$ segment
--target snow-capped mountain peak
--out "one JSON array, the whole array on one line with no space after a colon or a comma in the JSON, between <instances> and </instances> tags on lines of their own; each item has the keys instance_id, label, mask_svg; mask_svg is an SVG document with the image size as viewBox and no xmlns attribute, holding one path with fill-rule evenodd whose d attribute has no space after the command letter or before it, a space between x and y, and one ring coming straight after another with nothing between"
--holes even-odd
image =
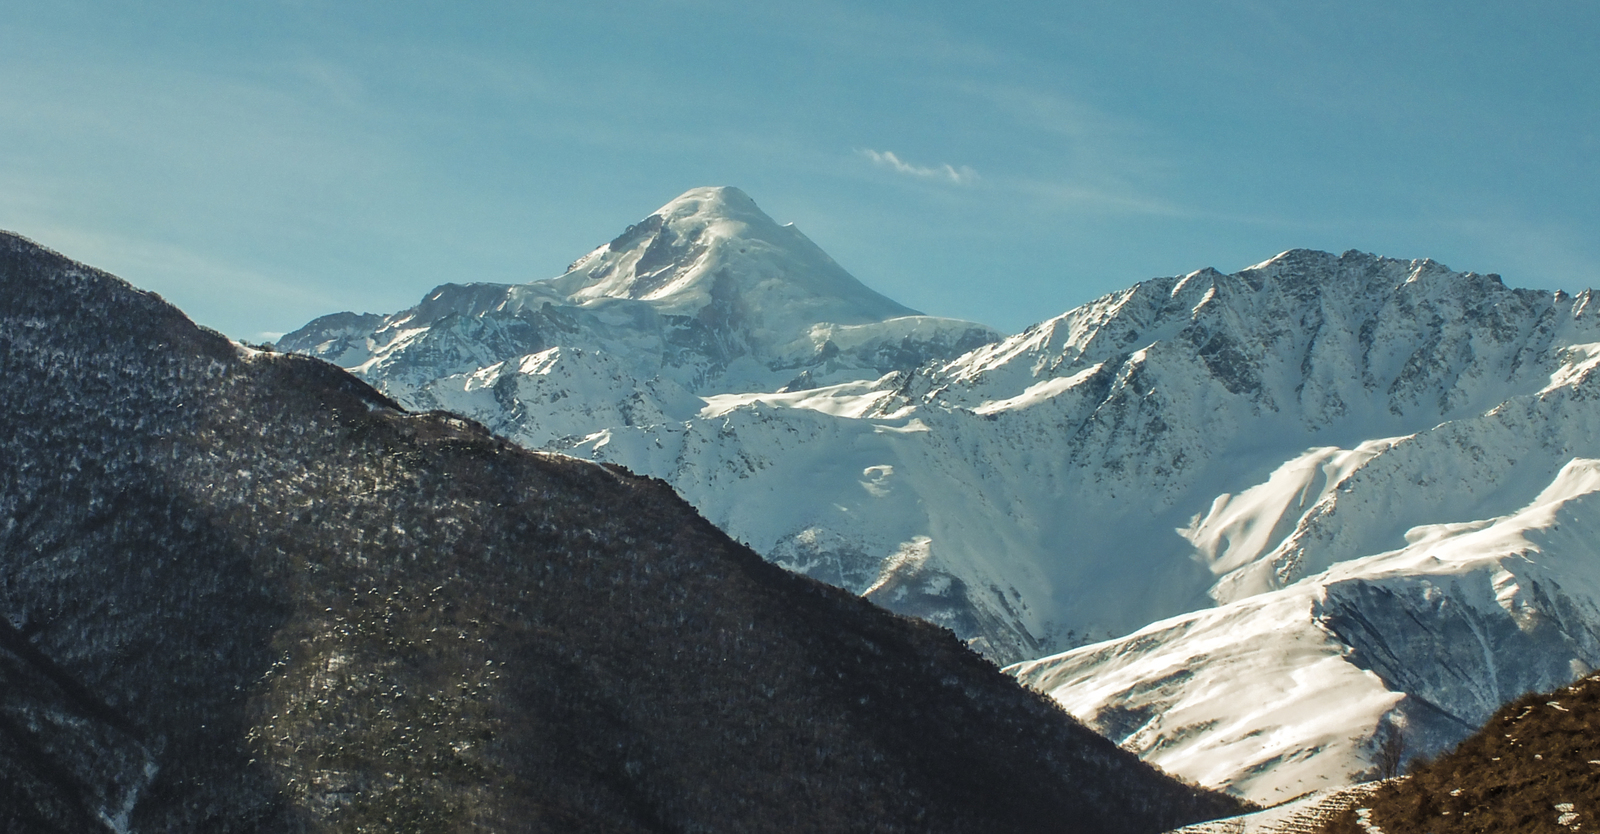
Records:
<instances>
[{"instance_id":1,"label":"snow-capped mountain peak","mask_svg":"<svg viewBox=\"0 0 1600 834\"><path fill-rule=\"evenodd\" d=\"M617 425L689 419L704 405L693 395L776 391L871 380L936 360L947 360L1001 336L990 328L964 321L920 315L865 286L791 225L779 225L736 187L692 188L574 263L563 276L524 284L445 284L433 290L416 306L387 316L337 314L319 319L280 340L281 349L313 354L348 368L415 407L445 407L478 416L495 428L536 447ZM530 361L557 346L565 350ZM517 414L540 416L531 424ZM632 403L618 412L613 402Z\"/></svg>"},{"instance_id":2,"label":"snow-capped mountain peak","mask_svg":"<svg viewBox=\"0 0 1600 834\"><path fill-rule=\"evenodd\" d=\"M732 302L748 314L804 320L804 325L825 321L849 325L919 314L865 287L791 224L779 225L738 188L709 186L688 191L574 264L567 274L548 282L552 289L576 302L605 298L645 300L661 312L691 316L720 301Z\"/></svg>"}]
</instances>

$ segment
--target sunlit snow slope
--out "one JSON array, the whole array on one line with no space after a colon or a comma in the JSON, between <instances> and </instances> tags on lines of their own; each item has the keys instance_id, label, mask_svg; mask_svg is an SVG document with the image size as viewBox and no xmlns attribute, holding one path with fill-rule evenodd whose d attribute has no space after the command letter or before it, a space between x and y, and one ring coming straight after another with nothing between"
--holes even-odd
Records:
<instances>
[{"instance_id":1,"label":"sunlit snow slope","mask_svg":"<svg viewBox=\"0 0 1600 834\"><path fill-rule=\"evenodd\" d=\"M1600 461L1581 459L1570 462L1530 504L1514 513L1480 522L1415 527L1405 548L1337 565L1287 588L1155 623L1127 637L1018 665L1008 671L1054 697L1097 729L1169 771L1267 803L1376 775L1376 746L1390 733L1401 732L1411 753L1434 753L1468 735L1506 700L1527 691L1555 688L1600 664Z\"/></svg>"}]
</instances>

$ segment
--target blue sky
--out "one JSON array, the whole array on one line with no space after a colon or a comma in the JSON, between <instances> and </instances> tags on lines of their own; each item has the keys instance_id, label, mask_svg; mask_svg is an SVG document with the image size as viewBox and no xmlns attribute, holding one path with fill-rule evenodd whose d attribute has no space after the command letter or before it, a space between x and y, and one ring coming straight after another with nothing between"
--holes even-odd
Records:
<instances>
[{"instance_id":1,"label":"blue sky","mask_svg":"<svg viewBox=\"0 0 1600 834\"><path fill-rule=\"evenodd\" d=\"M690 0L570 3L85 2L9 2L0 35L0 225L161 293L202 323L252 341L337 310L395 311L443 281L516 282L546 278L691 186L738 185L780 222L792 221L864 282L911 307L1015 330L1140 279L1212 266L1230 272L1292 247L1362 250L1504 275L1510 285L1577 290L1600 282L1600 4L1581 2L1011 2L761 3Z\"/></svg>"}]
</instances>

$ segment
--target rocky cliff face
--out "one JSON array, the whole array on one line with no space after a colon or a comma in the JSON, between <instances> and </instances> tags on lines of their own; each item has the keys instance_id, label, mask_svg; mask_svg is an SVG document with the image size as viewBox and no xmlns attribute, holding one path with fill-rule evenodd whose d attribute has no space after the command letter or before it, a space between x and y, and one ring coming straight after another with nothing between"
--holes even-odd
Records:
<instances>
[{"instance_id":1,"label":"rocky cliff face","mask_svg":"<svg viewBox=\"0 0 1600 834\"><path fill-rule=\"evenodd\" d=\"M13 831L776 830L804 829L1150 831L1227 810L1229 802L1162 777L1012 682L937 628L889 615L850 595L774 568L706 523L663 484L595 464L527 452L454 415L412 412L332 366L304 357L253 351L196 327L158 298L8 234L0 250L0 608L0 828Z\"/></svg>"}]
</instances>

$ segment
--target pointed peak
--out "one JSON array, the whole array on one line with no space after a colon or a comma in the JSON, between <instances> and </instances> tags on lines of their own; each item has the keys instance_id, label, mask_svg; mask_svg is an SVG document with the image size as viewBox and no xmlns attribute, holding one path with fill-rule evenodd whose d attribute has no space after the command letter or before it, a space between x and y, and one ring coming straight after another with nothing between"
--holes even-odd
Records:
<instances>
[{"instance_id":1,"label":"pointed peak","mask_svg":"<svg viewBox=\"0 0 1600 834\"><path fill-rule=\"evenodd\" d=\"M766 217L746 193L734 186L709 186L690 189L657 210L654 214L666 217L681 216L688 214L746 215L754 214Z\"/></svg>"},{"instance_id":2,"label":"pointed peak","mask_svg":"<svg viewBox=\"0 0 1600 834\"><path fill-rule=\"evenodd\" d=\"M645 251L655 248L657 256L665 254L667 249L689 243L711 246L720 241L752 239L791 245L798 232L791 227L781 227L760 209L746 193L730 185L690 189L638 222L629 226L613 240L574 262L567 270L570 274L599 260L625 258L634 250Z\"/></svg>"},{"instance_id":3,"label":"pointed peak","mask_svg":"<svg viewBox=\"0 0 1600 834\"><path fill-rule=\"evenodd\" d=\"M565 275L540 283L577 304L620 298L647 302L663 313L693 316L720 296L728 314L765 322L762 330L802 332L814 323L861 324L916 313L865 287L794 227L777 225L744 191L728 186L690 189L573 264Z\"/></svg>"},{"instance_id":4,"label":"pointed peak","mask_svg":"<svg viewBox=\"0 0 1600 834\"><path fill-rule=\"evenodd\" d=\"M1297 248L1284 251L1267 260L1245 268L1241 273L1269 270L1276 268L1329 264L1338 261L1340 257L1325 251L1301 248ZM1362 254L1352 251L1345 256Z\"/></svg>"},{"instance_id":5,"label":"pointed peak","mask_svg":"<svg viewBox=\"0 0 1600 834\"><path fill-rule=\"evenodd\" d=\"M681 235L693 236L708 229L719 229L722 237L752 235L759 237L771 234L780 226L758 206L743 190L730 186L692 188L656 210L647 221L657 227L663 225L671 227Z\"/></svg>"}]
</instances>

